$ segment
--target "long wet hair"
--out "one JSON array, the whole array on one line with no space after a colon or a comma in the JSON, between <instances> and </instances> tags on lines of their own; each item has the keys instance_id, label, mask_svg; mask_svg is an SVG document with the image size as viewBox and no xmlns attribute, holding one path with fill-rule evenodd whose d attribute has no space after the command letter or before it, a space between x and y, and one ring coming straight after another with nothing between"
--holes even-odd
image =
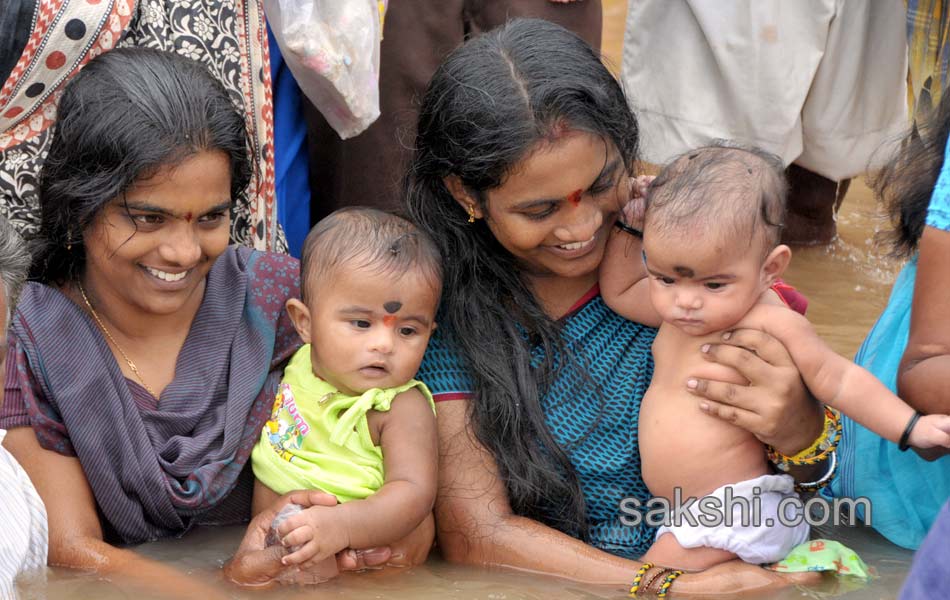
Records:
<instances>
[{"instance_id":1,"label":"long wet hair","mask_svg":"<svg viewBox=\"0 0 950 600\"><path fill-rule=\"evenodd\" d=\"M919 241L922 236L931 196L944 162L945 150L950 132L950 94L945 94L936 108L905 137L896 155L871 181L876 196L885 204L893 228L881 236L883 241L890 244L892 256L905 259L916 253Z\"/></svg>"},{"instance_id":2,"label":"long wet hair","mask_svg":"<svg viewBox=\"0 0 950 600\"><path fill-rule=\"evenodd\" d=\"M34 244L30 278L43 282L60 284L77 279L86 267L83 233L106 204L120 198L137 181L154 175L162 169L174 166L200 152L210 150L226 153L230 166L232 202L239 197L249 182L251 171L245 122L230 100L224 87L198 62L170 53L144 48L115 49L89 62L66 86L58 107L57 124L39 180L41 223L38 237Z\"/></svg>"},{"instance_id":3,"label":"long wet hair","mask_svg":"<svg viewBox=\"0 0 950 600\"><path fill-rule=\"evenodd\" d=\"M454 175L484 209L488 191L503 185L512 168L539 146L566 128L592 133L615 146L630 172L637 157L638 125L619 84L602 64L599 55L575 34L544 20L519 19L468 42L448 56L434 74L422 101L414 153L405 182L408 215L435 240L444 258L444 295L439 320L447 339L459 349L474 382L474 398L469 404L470 418L476 439L491 453L506 484L511 507L516 514L529 517L582 539L587 537L586 511L582 491L565 449L555 441L545 422L541 400L562 361L582 370L562 343L558 324L547 316L523 278L517 259L501 246L482 219L472 224L443 181ZM532 347L541 349L544 358L532 362Z\"/></svg>"}]
</instances>

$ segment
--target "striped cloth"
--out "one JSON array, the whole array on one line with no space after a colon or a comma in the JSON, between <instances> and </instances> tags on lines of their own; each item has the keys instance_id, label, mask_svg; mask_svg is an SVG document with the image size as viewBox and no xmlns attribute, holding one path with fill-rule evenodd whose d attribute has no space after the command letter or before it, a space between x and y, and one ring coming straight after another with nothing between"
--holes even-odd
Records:
<instances>
[{"instance_id":1,"label":"striped cloth","mask_svg":"<svg viewBox=\"0 0 950 600\"><path fill-rule=\"evenodd\" d=\"M0 445L0 508L0 592L0 598L15 598L14 581L18 574L42 568L46 566L48 542L47 517L45 507L26 473L9 453ZM7 432L0 428L0 444Z\"/></svg>"},{"instance_id":2,"label":"striped cloth","mask_svg":"<svg viewBox=\"0 0 950 600\"><path fill-rule=\"evenodd\" d=\"M909 73L908 101L911 116L915 118L925 116L930 109L938 105L943 91L947 84L948 66L950 61L950 7L947 0L907 0L906 24L908 45Z\"/></svg>"}]
</instances>

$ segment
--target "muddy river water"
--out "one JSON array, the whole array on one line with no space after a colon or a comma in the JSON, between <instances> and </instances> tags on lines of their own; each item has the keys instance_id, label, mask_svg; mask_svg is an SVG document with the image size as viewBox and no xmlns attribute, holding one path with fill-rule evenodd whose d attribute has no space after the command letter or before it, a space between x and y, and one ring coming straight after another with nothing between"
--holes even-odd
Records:
<instances>
[{"instance_id":1,"label":"muddy river water","mask_svg":"<svg viewBox=\"0 0 950 600\"><path fill-rule=\"evenodd\" d=\"M473 600L563 599L624 598L623 590L615 587L602 587L498 569L491 570L451 565L435 557L422 567L395 573L352 574L312 589L283 588L251 592L236 589L220 581L220 567L238 545L243 528L220 528L195 531L181 539L148 544L138 548L142 553L175 566L237 598L398 598L445 598ZM862 180L855 180L839 215L839 238L831 247L796 249L787 280L805 293L810 301L808 315L822 336L840 353L850 358L884 306L899 264L884 258L873 242L875 230L885 225L875 214L875 203ZM829 580L808 589L794 587L743 598L775 598L781 600L843 596L850 600L875 600L896 597L911 560L911 552L895 547L867 528L817 528L821 536L840 540L855 549L879 574L869 585L856 586L846 580ZM133 582L107 581L91 575L53 568L44 582L24 583L20 588L22 598L46 598L60 600L146 599L159 596L141 592Z\"/></svg>"},{"instance_id":2,"label":"muddy river water","mask_svg":"<svg viewBox=\"0 0 950 600\"><path fill-rule=\"evenodd\" d=\"M500 600L563 598L572 599L624 598L624 590L614 587L600 587L499 569L489 570L450 565L435 556L423 567L395 573L350 574L316 588L304 589L283 588L250 592L233 588L220 581L220 565L230 556L241 538L242 527L195 531L181 539L148 544L138 548L144 554L170 564L221 589L226 595L236 598L374 598ZM875 232L886 224L877 216L873 199L863 180L854 180L839 217L839 239L830 247L796 249L787 280L806 294L810 302L808 315L822 336L840 354L851 358L887 301L890 287L901 265L885 258L873 241ZM866 528L818 528L819 535L840 540L852 547L877 571L877 579L861 587L845 580L827 580L809 589L792 587L745 598L773 598L781 600L809 598L844 597L850 600L895 599L911 560L911 553L896 547ZM93 575L53 569L46 575L46 581L21 584L20 591L22 598L78 599L126 599L145 600L153 596L138 589L130 582L103 580ZM618 56L626 0L604 0L605 19L604 48L608 55Z\"/></svg>"}]
</instances>

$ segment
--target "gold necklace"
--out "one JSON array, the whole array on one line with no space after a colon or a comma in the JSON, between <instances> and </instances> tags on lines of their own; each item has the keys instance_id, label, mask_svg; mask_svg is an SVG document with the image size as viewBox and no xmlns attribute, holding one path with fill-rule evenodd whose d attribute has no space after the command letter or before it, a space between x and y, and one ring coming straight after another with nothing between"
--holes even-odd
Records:
<instances>
[{"instance_id":1,"label":"gold necklace","mask_svg":"<svg viewBox=\"0 0 950 600\"><path fill-rule=\"evenodd\" d=\"M135 364L129 357L109 331L105 326L97 312L92 306L81 284L77 280L77 285L84 301L87 307L101 330L117 349L129 367L137 377L147 391L156 399L159 397L148 384L144 379Z\"/></svg>"}]
</instances>

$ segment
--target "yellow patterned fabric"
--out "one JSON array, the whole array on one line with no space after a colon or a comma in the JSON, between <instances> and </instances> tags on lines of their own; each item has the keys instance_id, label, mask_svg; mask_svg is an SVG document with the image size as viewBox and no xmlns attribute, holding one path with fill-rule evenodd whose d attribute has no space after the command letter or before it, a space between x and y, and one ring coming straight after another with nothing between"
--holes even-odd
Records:
<instances>
[{"instance_id":1,"label":"yellow patterned fabric","mask_svg":"<svg viewBox=\"0 0 950 600\"><path fill-rule=\"evenodd\" d=\"M947 0L907 0L907 33L909 66L908 89L908 103L910 116L915 119L926 115L932 107L937 106L947 83L948 58L950 59L950 7Z\"/></svg>"},{"instance_id":2,"label":"yellow patterned fabric","mask_svg":"<svg viewBox=\"0 0 950 600\"><path fill-rule=\"evenodd\" d=\"M396 395L416 387L436 410L431 395L424 383L412 380L401 386L387 389L373 388L358 396L347 396L312 373L310 347L308 343L297 351L288 364L276 396L271 415L251 456L254 474L264 485L279 494L301 489L318 489L335 495L340 502L365 498L378 491L384 482L383 456L381 448L373 443L366 417L368 410L388 411Z\"/></svg>"}]
</instances>

